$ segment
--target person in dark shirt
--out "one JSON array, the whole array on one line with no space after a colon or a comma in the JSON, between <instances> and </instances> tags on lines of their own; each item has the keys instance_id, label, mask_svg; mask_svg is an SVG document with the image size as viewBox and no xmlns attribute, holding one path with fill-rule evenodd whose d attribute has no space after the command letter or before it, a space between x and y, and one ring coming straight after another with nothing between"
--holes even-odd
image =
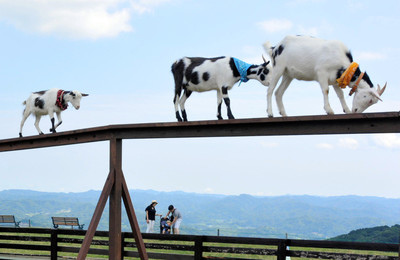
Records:
<instances>
[{"instance_id":1,"label":"person in dark shirt","mask_svg":"<svg viewBox=\"0 0 400 260\"><path fill-rule=\"evenodd\" d=\"M156 211L155 206L159 203L155 200L153 200L151 204L145 209L146 215L146 220L147 226L146 233L150 233L154 232L155 217L158 216L163 216L160 214L156 214Z\"/></svg>"},{"instance_id":2,"label":"person in dark shirt","mask_svg":"<svg viewBox=\"0 0 400 260\"><path fill-rule=\"evenodd\" d=\"M179 230L182 220L182 215L179 210L174 207L175 206L171 205L168 207L168 211L169 210L166 216L167 217L171 214L173 218L171 223L171 227L173 232L173 234L180 234L180 230Z\"/></svg>"}]
</instances>

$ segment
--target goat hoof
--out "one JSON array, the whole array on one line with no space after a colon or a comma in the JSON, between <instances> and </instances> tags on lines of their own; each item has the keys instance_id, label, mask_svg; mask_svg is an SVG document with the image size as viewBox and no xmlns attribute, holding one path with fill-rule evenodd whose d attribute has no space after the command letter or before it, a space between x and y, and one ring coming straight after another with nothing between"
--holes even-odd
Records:
<instances>
[{"instance_id":1,"label":"goat hoof","mask_svg":"<svg viewBox=\"0 0 400 260\"><path fill-rule=\"evenodd\" d=\"M20 138L23 137L21 132L20 134L19 132L19 136Z\"/></svg>"},{"instance_id":2,"label":"goat hoof","mask_svg":"<svg viewBox=\"0 0 400 260\"><path fill-rule=\"evenodd\" d=\"M43 135L45 133L41 132L40 131L39 135Z\"/></svg>"}]
</instances>

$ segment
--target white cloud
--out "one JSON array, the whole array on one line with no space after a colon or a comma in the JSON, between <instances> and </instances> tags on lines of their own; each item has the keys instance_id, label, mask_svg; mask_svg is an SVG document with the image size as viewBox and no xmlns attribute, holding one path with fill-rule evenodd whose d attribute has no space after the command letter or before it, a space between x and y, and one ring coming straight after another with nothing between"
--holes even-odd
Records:
<instances>
[{"instance_id":1,"label":"white cloud","mask_svg":"<svg viewBox=\"0 0 400 260\"><path fill-rule=\"evenodd\" d=\"M374 135L373 138L374 142L378 145L387 148L400 148L400 136L395 134L376 134L378 135Z\"/></svg>"},{"instance_id":2,"label":"white cloud","mask_svg":"<svg viewBox=\"0 0 400 260\"><path fill-rule=\"evenodd\" d=\"M339 146L345 148L354 150L358 148L359 144L357 140L352 138L341 138L339 141Z\"/></svg>"},{"instance_id":3,"label":"white cloud","mask_svg":"<svg viewBox=\"0 0 400 260\"><path fill-rule=\"evenodd\" d=\"M284 19L270 19L272 20L268 20L257 23L258 26L262 29L268 33L272 33L290 30L293 26L293 24L290 20Z\"/></svg>"},{"instance_id":4,"label":"white cloud","mask_svg":"<svg viewBox=\"0 0 400 260\"><path fill-rule=\"evenodd\" d=\"M333 26L325 20L318 22L318 26L305 26L301 24L293 22L289 20L285 19L273 19L269 20L262 21L257 23L257 26L267 33L275 33L291 31L290 33L298 35L298 34L302 35L319 36L320 33L330 33L334 31Z\"/></svg>"},{"instance_id":5,"label":"white cloud","mask_svg":"<svg viewBox=\"0 0 400 260\"><path fill-rule=\"evenodd\" d=\"M335 147L331 144L325 143L320 143L316 145L317 148L322 149L330 150L334 148Z\"/></svg>"},{"instance_id":6,"label":"white cloud","mask_svg":"<svg viewBox=\"0 0 400 260\"><path fill-rule=\"evenodd\" d=\"M210 194L214 193L214 190L212 188L208 187L204 190L205 193L209 193Z\"/></svg>"},{"instance_id":7,"label":"white cloud","mask_svg":"<svg viewBox=\"0 0 400 260\"><path fill-rule=\"evenodd\" d=\"M45 0L37 1L15 0L0 0L0 21L4 21L23 31L60 36L64 38L81 39L96 39L101 38L114 37L124 32L129 32L133 31L130 21L133 12L140 13L149 12L155 7L168 0L141 0L137 1L125 0Z\"/></svg>"},{"instance_id":8,"label":"white cloud","mask_svg":"<svg viewBox=\"0 0 400 260\"><path fill-rule=\"evenodd\" d=\"M140 13L140 14L148 12L152 12L154 9L156 7L166 2L168 2L171 0L139 0L137 1L131 1L131 6L134 11Z\"/></svg>"}]
</instances>

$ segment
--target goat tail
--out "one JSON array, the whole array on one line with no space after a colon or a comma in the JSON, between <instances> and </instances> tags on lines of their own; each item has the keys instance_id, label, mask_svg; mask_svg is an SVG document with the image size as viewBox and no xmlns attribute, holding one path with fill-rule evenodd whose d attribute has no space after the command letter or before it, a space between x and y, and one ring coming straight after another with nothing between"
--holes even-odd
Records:
<instances>
[{"instance_id":1,"label":"goat tail","mask_svg":"<svg viewBox=\"0 0 400 260\"><path fill-rule=\"evenodd\" d=\"M26 99L22 104L22 105L26 105Z\"/></svg>"},{"instance_id":2,"label":"goat tail","mask_svg":"<svg viewBox=\"0 0 400 260\"><path fill-rule=\"evenodd\" d=\"M263 46L265 50L269 55L271 58L272 56L272 52L274 48L275 47L272 47L269 41L266 41L263 45Z\"/></svg>"}]
</instances>

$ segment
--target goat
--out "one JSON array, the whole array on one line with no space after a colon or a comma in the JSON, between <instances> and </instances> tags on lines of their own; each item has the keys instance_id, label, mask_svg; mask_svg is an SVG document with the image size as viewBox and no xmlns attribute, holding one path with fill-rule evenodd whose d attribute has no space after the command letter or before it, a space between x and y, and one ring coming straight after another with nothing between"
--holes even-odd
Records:
<instances>
[{"instance_id":1,"label":"goat","mask_svg":"<svg viewBox=\"0 0 400 260\"><path fill-rule=\"evenodd\" d=\"M54 133L56 132L56 128L62 123L61 112L68 108L68 102L72 104L77 111L80 107L81 98L89 94L84 94L78 91L66 91L55 88L46 91L41 91L32 93L23 103L25 106L21 123L20 128L19 136L22 137L22 129L24 124L26 120L30 114L35 115L36 119L34 124L39 134L43 134L39 127L39 123L42 116L48 114L51 120L52 128L49 130ZM55 126L54 112L57 116L58 122Z\"/></svg>"},{"instance_id":2,"label":"goat","mask_svg":"<svg viewBox=\"0 0 400 260\"><path fill-rule=\"evenodd\" d=\"M175 95L173 100L175 107L176 117L178 121L182 121L179 111L178 105L180 106L183 120L187 122L187 116L185 108L185 103L193 91L200 92L215 90L217 91L217 118L222 121L221 110L222 98L227 108L227 114L229 119L234 119L230 106L230 100L227 92L239 81L246 82L250 79L256 79L266 86L268 86L270 81L270 71L272 67L263 57L264 63L260 65L254 65L248 64L235 58L222 56L215 58L207 58L197 57L193 58L187 57L182 58L173 63L171 70L173 74L175 83ZM184 94L181 96L183 90Z\"/></svg>"},{"instance_id":3,"label":"goat","mask_svg":"<svg viewBox=\"0 0 400 260\"><path fill-rule=\"evenodd\" d=\"M269 117L273 117L272 106L272 94L280 78L282 77L280 85L275 93L277 105L282 116L287 116L282 100L282 96L293 79L308 81L317 81L320 85L322 90L324 101L324 108L327 114L334 114L328 99L329 85L332 85L341 103L344 113L361 113L373 104L377 103L385 89L386 85L381 89L379 85L376 90L368 75L361 72L356 63L353 63L353 58L348 48L341 41L326 40L305 36L287 36L276 46L272 48L269 42L264 43L264 47L270 56L273 64L273 68L271 78L271 83L267 92L267 112ZM348 109L342 90L347 85L352 89L350 95L355 91L352 110ZM343 78L345 75L348 79L345 84L339 84L339 78ZM350 74L346 74L349 69L353 70Z\"/></svg>"}]
</instances>

